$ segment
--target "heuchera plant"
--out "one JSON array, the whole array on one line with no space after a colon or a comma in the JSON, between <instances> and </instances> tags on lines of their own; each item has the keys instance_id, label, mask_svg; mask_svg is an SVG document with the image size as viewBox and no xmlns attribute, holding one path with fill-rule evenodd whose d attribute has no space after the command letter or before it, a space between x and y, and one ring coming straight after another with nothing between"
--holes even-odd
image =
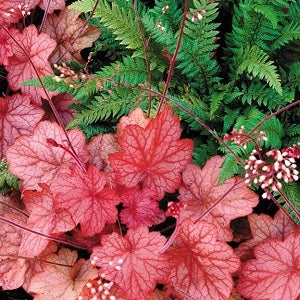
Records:
<instances>
[{"instance_id":1,"label":"heuchera plant","mask_svg":"<svg viewBox=\"0 0 300 300\"><path fill-rule=\"evenodd\" d=\"M69 60L83 62L80 50L90 47L101 33L79 18L80 12L65 9L65 1L25 1L11 0L0 2L0 62L5 68L10 92L0 99L1 158L7 161L10 172L20 179L20 194L13 192L0 199L0 284L3 290L23 289L37 300L60 299L70 300L115 299L128 300L153 299L225 299L297 299L300 294L300 229L281 209L273 217L253 214L252 209L258 204L259 196L248 187L253 181L265 190L263 197L272 199L273 192L281 191L280 181L298 181L298 173L295 159L299 159L300 152L296 146L280 151L275 149L264 154L258 145L245 163L246 178L232 177L220 185L218 180L223 161L222 156L212 156L202 168L192 162L193 143L191 139L181 137L182 130L180 120L163 100L155 117L146 116L139 107L119 120L115 134L99 135L88 141L79 129L66 130L65 126L72 117L72 110L67 106L73 100L70 95L56 95L43 87L22 86L22 81L54 74L51 64ZM223 140L235 142L242 147L256 140L265 140L263 132L245 133L243 128L226 136ZM247 239L234 249L228 243L235 239L231 221L248 216L249 228L239 240ZM45 12L40 27L29 23L30 13L38 7ZM171 66L176 58L168 53ZM192 16L201 20L201 14ZM171 67L169 81L173 71Z\"/></svg>"}]
</instances>

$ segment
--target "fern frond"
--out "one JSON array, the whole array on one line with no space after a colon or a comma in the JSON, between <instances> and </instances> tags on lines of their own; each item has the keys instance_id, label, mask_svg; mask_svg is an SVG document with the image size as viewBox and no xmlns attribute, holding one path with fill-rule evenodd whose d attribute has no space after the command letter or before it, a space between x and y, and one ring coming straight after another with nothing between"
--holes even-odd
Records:
<instances>
[{"instance_id":1,"label":"fern frond","mask_svg":"<svg viewBox=\"0 0 300 300\"><path fill-rule=\"evenodd\" d=\"M69 128L83 124L88 125L100 121L106 120L110 118L118 118L125 114L128 114L130 110L140 105L142 106L141 102L147 102L147 95L138 90L133 90L123 87L119 86L113 90L107 91L102 91L101 95L95 96L95 100L89 101L91 102L83 107L81 106L78 107L79 112L75 114L75 119L68 125L68 129Z\"/></svg>"},{"instance_id":2,"label":"fern frond","mask_svg":"<svg viewBox=\"0 0 300 300\"><path fill-rule=\"evenodd\" d=\"M283 183L282 186L282 191L284 194L294 206L299 214L300 210L300 189L299 185L295 182L291 182L289 183ZM293 219L296 224L300 225L300 221L298 216L296 216L295 212L292 211L289 206L281 196L278 200L278 202L282 204L286 208L289 213L290 217Z\"/></svg>"},{"instance_id":3,"label":"fern frond","mask_svg":"<svg viewBox=\"0 0 300 300\"><path fill-rule=\"evenodd\" d=\"M224 119L223 132L224 134L228 132L229 130L233 125L240 113L240 108L233 109L227 108L225 108L225 110L226 116L225 114Z\"/></svg>"},{"instance_id":4,"label":"fern frond","mask_svg":"<svg viewBox=\"0 0 300 300\"><path fill-rule=\"evenodd\" d=\"M249 86L243 83L241 87L241 91L242 97L241 95L240 99L243 104L265 106L267 109L272 111L280 108L292 102L294 99L295 94L293 89L283 89L282 95L280 95L274 90L262 83L257 80L252 80Z\"/></svg>"},{"instance_id":5,"label":"fern frond","mask_svg":"<svg viewBox=\"0 0 300 300\"><path fill-rule=\"evenodd\" d=\"M218 16L218 4L205 1L194 0L194 9L191 9L191 15L187 19L181 46L177 59L178 63L175 67L182 72L181 73L185 75L190 85L202 92L202 95L207 95L211 92L210 87L215 83L219 82L220 78L217 76L219 69L218 64L213 54L218 47L216 40L218 33L217 29L220 25L216 20ZM193 23L193 12L197 13L201 9L205 11L204 18Z\"/></svg>"},{"instance_id":6,"label":"fern frond","mask_svg":"<svg viewBox=\"0 0 300 300\"><path fill-rule=\"evenodd\" d=\"M257 4L253 6L255 12L259 13L257 14L262 14L266 19L270 21L274 29L275 28L276 28L279 21L278 14L277 10L273 7L271 5L265 4Z\"/></svg>"},{"instance_id":7,"label":"fern frond","mask_svg":"<svg viewBox=\"0 0 300 300\"><path fill-rule=\"evenodd\" d=\"M275 117L273 117L265 122L259 129L260 130L264 131L268 139L269 140L265 141L265 145L268 147L280 149L282 145L282 142L283 130L281 122Z\"/></svg>"},{"instance_id":8,"label":"fern frond","mask_svg":"<svg viewBox=\"0 0 300 300\"><path fill-rule=\"evenodd\" d=\"M99 78L105 79L109 79L116 83L120 82L125 83L128 85L136 85L144 83L148 80L147 68L144 60L140 58L133 58L128 56L123 58L123 61L118 61L114 63L109 66L104 67L101 71L97 72L96 75Z\"/></svg>"},{"instance_id":9,"label":"fern frond","mask_svg":"<svg viewBox=\"0 0 300 300\"><path fill-rule=\"evenodd\" d=\"M136 19L134 11L130 3L124 0L120 6L118 3L120 1L109 3L108 1L102 0L96 8L94 18L98 17L105 27L112 29L116 40L120 41L120 44L126 46L126 48L131 49L137 50L143 48L143 43L142 39Z\"/></svg>"},{"instance_id":10,"label":"fern frond","mask_svg":"<svg viewBox=\"0 0 300 300\"><path fill-rule=\"evenodd\" d=\"M284 45L294 40L299 39L300 39L300 22L292 22L287 24L281 29L280 34L280 36L276 39L275 40L271 46L271 50L274 51L280 48Z\"/></svg>"},{"instance_id":11,"label":"fern frond","mask_svg":"<svg viewBox=\"0 0 300 300\"><path fill-rule=\"evenodd\" d=\"M260 121L265 117L265 114L255 107L249 107L245 109L238 118L234 127L236 128L240 128L243 126L245 127L245 131L248 132Z\"/></svg>"},{"instance_id":12,"label":"fern frond","mask_svg":"<svg viewBox=\"0 0 300 300\"><path fill-rule=\"evenodd\" d=\"M20 186L20 180L11 173L8 169L8 165L6 160L4 159L3 158L0 162L0 193L4 193L8 192L12 189L17 190L19 190Z\"/></svg>"},{"instance_id":13,"label":"fern frond","mask_svg":"<svg viewBox=\"0 0 300 300\"><path fill-rule=\"evenodd\" d=\"M241 62L237 69L236 74L239 75L243 74L246 71L254 76L266 81L270 87L274 88L279 94L282 94L282 89L281 84L280 77L277 70L277 67L275 66L273 61L269 60L269 56L262 50L258 46L253 46L241 50L240 59Z\"/></svg>"},{"instance_id":14,"label":"fern frond","mask_svg":"<svg viewBox=\"0 0 300 300\"><path fill-rule=\"evenodd\" d=\"M78 10L84 13L87 13L92 11L95 5L96 1L94 0L77 0L68 6L69 9L73 9Z\"/></svg>"},{"instance_id":15,"label":"fern frond","mask_svg":"<svg viewBox=\"0 0 300 300\"><path fill-rule=\"evenodd\" d=\"M219 174L218 183L221 184L222 184L227 180L238 174L241 174L244 170L242 166L238 164L237 163L234 156L230 153L229 153L227 154L226 154L223 162L221 170Z\"/></svg>"},{"instance_id":16,"label":"fern frond","mask_svg":"<svg viewBox=\"0 0 300 300\"><path fill-rule=\"evenodd\" d=\"M182 11L175 2L174 0L166 0L164 1L155 1L155 5L153 8L149 9L147 13L143 15L142 20L143 25L148 34L150 38L150 43L149 45L152 49L152 51L158 51L154 48L159 48L160 56L163 48L166 47L171 54L176 49L177 36L180 24L182 17ZM167 5L168 9L164 10Z\"/></svg>"}]
</instances>

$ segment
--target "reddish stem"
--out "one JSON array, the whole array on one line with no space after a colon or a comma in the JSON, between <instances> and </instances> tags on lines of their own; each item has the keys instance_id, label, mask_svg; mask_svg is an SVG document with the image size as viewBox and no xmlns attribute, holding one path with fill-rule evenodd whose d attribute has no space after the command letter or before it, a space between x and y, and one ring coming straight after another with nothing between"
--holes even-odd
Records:
<instances>
[{"instance_id":1,"label":"reddish stem","mask_svg":"<svg viewBox=\"0 0 300 300\"><path fill-rule=\"evenodd\" d=\"M225 194L210 207L201 215L193 222L195 223L202 219L210 213L216 206L220 204L221 200L222 202L226 196L238 185L244 182L245 180L246 179L242 179L238 181L237 181L227 190Z\"/></svg>"},{"instance_id":2,"label":"reddish stem","mask_svg":"<svg viewBox=\"0 0 300 300\"><path fill-rule=\"evenodd\" d=\"M67 241L61 238L54 237L50 235L39 232L32 229L30 229L24 226L14 222L2 216L0 216L0 220L20 229L36 234L46 238L50 240L56 241L56 242L65 244L79 249L88 250L87 248L77 244L70 242Z\"/></svg>"},{"instance_id":3,"label":"reddish stem","mask_svg":"<svg viewBox=\"0 0 300 300\"><path fill-rule=\"evenodd\" d=\"M36 261L43 263L55 265L63 267L69 267L69 268L73 267L73 265L69 265L55 262L45 260L37 258L38 257L27 257L18 255L6 254L0 254L0 257L13 257L19 259L29 260L37 262Z\"/></svg>"},{"instance_id":4,"label":"reddish stem","mask_svg":"<svg viewBox=\"0 0 300 300\"><path fill-rule=\"evenodd\" d=\"M149 39L148 41L146 40L142 24L138 13L137 8L136 2L134 2L133 9L135 13L137 23L141 36L142 39L146 65L150 92L149 91L149 96L148 111L147 116L150 117L151 108L152 100L152 76L148 51L148 47Z\"/></svg>"},{"instance_id":5,"label":"reddish stem","mask_svg":"<svg viewBox=\"0 0 300 300\"><path fill-rule=\"evenodd\" d=\"M158 109L157 113L158 112L160 111L166 99L166 95L168 91L171 81L172 76L174 71L176 59L180 48L183 35L184 31L185 23L186 23L186 19L188 12L189 1L187 0L185 0L185 4L184 9L183 16L180 29L179 36L177 42L175 51L173 55L170 60L170 64L168 74L163 93L161 97L160 103Z\"/></svg>"},{"instance_id":6,"label":"reddish stem","mask_svg":"<svg viewBox=\"0 0 300 300\"><path fill-rule=\"evenodd\" d=\"M50 138L49 138L45 140L47 141L47 143L54 147L58 147L62 149L68 153L73 157L77 164L81 169L85 174L87 172L83 164L77 156L71 151L68 148L61 144L57 143L54 139Z\"/></svg>"},{"instance_id":7,"label":"reddish stem","mask_svg":"<svg viewBox=\"0 0 300 300\"><path fill-rule=\"evenodd\" d=\"M294 102L287 105L275 112L269 115L268 115L253 128L248 134L250 135L252 134L261 126L268 120L273 117L295 106L300 104L300 99L295 101Z\"/></svg>"},{"instance_id":8,"label":"reddish stem","mask_svg":"<svg viewBox=\"0 0 300 300\"><path fill-rule=\"evenodd\" d=\"M39 33L41 33L45 23L48 13L50 5L50 4L52 0L48 0L47 3L44 13L42 21L39 29Z\"/></svg>"},{"instance_id":9,"label":"reddish stem","mask_svg":"<svg viewBox=\"0 0 300 300\"><path fill-rule=\"evenodd\" d=\"M14 206L9 204L2 201L0 201L0 204L9 208L23 215L28 218L29 216L29 215L20 209Z\"/></svg>"}]
</instances>

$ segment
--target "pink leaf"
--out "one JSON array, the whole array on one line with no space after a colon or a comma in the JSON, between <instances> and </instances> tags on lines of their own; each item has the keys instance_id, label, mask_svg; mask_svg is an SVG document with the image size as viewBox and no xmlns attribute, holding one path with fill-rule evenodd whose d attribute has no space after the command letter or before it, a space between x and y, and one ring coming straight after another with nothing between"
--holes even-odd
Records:
<instances>
[{"instance_id":1,"label":"pink leaf","mask_svg":"<svg viewBox=\"0 0 300 300\"><path fill-rule=\"evenodd\" d=\"M73 10L66 9L61 11L58 15L54 14L48 16L44 26L43 31L49 34L52 38L56 40L58 44L54 52L51 56L51 62L55 63L59 61L68 61L73 60L81 62L83 61L80 52L82 49L91 47L93 42L99 38L100 32L98 28L94 27L88 27L77 37L78 33L82 29L84 25L84 21L79 18L81 11Z\"/></svg>"},{"instance_id":2,"label":"pink leaf","mask_svg":"<svg viewBox=\"0 0 300 300\"><path fill-rule=\"evenodd\" d=\"M42 272L38 273L32 277L28 289L29 292L35 295L34 299L39 300L66 300L77 299L81 291L88 280L96 277L97 273L96 269L92 267L90 262L83 259L76 261L78 256L76 251L72 251L65 248L59 250L58 254L51 253L43 259L55 263L53 264L44 264ZM64 265L57 265L62 264Z\"/></svg>"},{"instance_id":3,"label":"pink leaf","mask_svg":"<svg viewBox=\"0 0 300 300\"><path fill-rule=\"evenodd\" d=\"M28 268L28 263L23 259L19 259L17 258L19 247L21 242L22 230L3 221L0 221L0 237L1 235L0 250L1 255L0 258L0 285L4 289L14 289L18 288L23 284L26 272ZM10 213L1 214L1 217L3 217L24 227L27 219L23 214L12 212L8 212Z\"/></svg>"},{"instance_id":4,"label":"pink leaf","mask_svg":"<svg viewBox=\"0 0 300 300\"><path fill-rule=\"evenodd\" d=\"M235 249L235 253L239 255L242 261L245 261L254 257L252 250L256 245L263 241L267 238L277 238L283 240L289 233L296 232L300 232L300 226L295 224L286 214L280 210L275 214L274 218L264 214L256 215L258 214L252 214L248 216L248 218L253 238L250 239L240 244L238 248Z\"/></svg>"},{"instance_id":5,"label":"pink leaf","mask_svg":"<svg viewBox=\"0 0 300 300\"><path fill-rule=\"evenodd\" d=\"M47 7L47 13L49 14L54 12L54 10L63 10L65 7L65 0L40 0L39 4L38 4L41 9L46 10Z\"/></svg>"},{"instance_id":6,"label":"pink leaf","mask_svg":"<svg viewBox=\"0 0 300 300\"><path fill-rule=\"evenodd\" d=\"M130 188L123 190L120 194L122 204L123 202L124 209L121 210L120 216L122 223L127 225L128 228L135 228L141 226L147 226L149 227L153 225L165 221L165 215L163 211L159 209L159 206L155 196L150 190L145 189L141 190L137 187Z\"/></svg>"},{"instance_id":7,"label":"pink leaf","mask_svg":"<svg viewBox=\"0 0 300 300\"><path fill-rule=\"evenodd\" d=\"M133 125L138 125L143 128L145 128L148 124L150 120L149 118L145 117L143 112L141 108L138 108L130 112L128 116L123 116L119 121L117 127L117 133L116 133L118 137L121 137L123 133L124 128L128 125L132 124Z\"/></svg>"},{"instance_id":8,"label":"pink leaf","mask_svg":"<svg viewBox=\"0 0 300 300\"><path fill-rule=\"evenodd\" d=\"M76 163L72 156L66 151L58 147L54 147L47 143L47 139L51 138L60 144L64 145L68 148L63 130L58 124L47 121L43 121L38 124L34 130L33 134L26 136L21 136L15 140L15 142L7 151L7 159L9 163L9 170L18 177L23 180L23 189L30 189L32 190L39 189L38 183L43 183L50 184L55 176L60 172L69 170L72 166L76 165ZM83 163L90 157L85 145L85 139L81 131L76 129L68 131L68 135L77 154Z\"/></svg>"},{"instance_id":9,"label":"pink leaf","mask_svg":"<svg viewBox=\"0 0 300 300\"><path fill-rule=\"evenodd\" d=\"M184 218L190 218L195 221L204 214L215 204L222 198L223 198L203 219L216 225L219 231L218 238L221 240L228 241L232 240L232 232L230 228L230 221L238 217L250 214L252 212L252 208L258 204L258 196L246 186L243 182L239 182L240 178L233 178L228 180L223 184L218 184L218 178L222 163L222 157L216 156L206 162L205 166L202 169L198 166L190 164L183 173L183 184L180 190L180 194L179 198L186 206L182 213Z\"/></svg>"},{"instance_id":10,"label":"pink leaf","mask_svg":"<svg viewBox=\"0 0 300 300\"><path fill-rule=\"evenodd\" d=\"M267 239L265 242L255 247L254 252L256 259L250 260L242 267L241 276L238 283L237 290L243 296L254 300L272 300L285 299L294 300L299 297L300 293L300 233L291 233L284 241L274 238Z\"/></svg>"},{"instance_id":11,"label":"pink leaf","mask_svg":"<svg viewBox=\"0 0 300 300\"><path fill-rule=\"evenodd\" d=\"M22 49L15 43L13 49L14 54L8 58L8 62L5 66L8 72L7 78L10 88L15 91L21 88L23 93L31 94L34 98L34 103L41 103L37 99L41 97L47 99L46 95L41 88L35 88L26 86L22 87L21 83L27 80L41 76L41 77L46 75L53 74L51 67L48 61L48 57L54 49L56 45L56 41L52 39L45 33L38 34L37 28L33 25L30 25L20 32L15 29L11 29L11 33L16 41L22 48Z\"/></svg>"},{"instance_id":12,"label":"pink leaf","mask_svg":"<svg viewBox=\"0 0 300 300\"><path fill-rule=\"evenodd\" d=\"M230 294L233 286L232 274L239 268L239 259L233 252L232 248L225 243L217 240L217 231L215 226L204 221L200 221L195 224L190 220L186 219L180 226L180 230L174 244L176 246L167 250L170 257L171 269L170 281L173 286L184 295L189 295L192 299L219 300L228 300Z\"/></svg>"},{"instance_id":13,"label":"pink leaf","mask_svg":"<svg viewBox=\"0 0 300 300\"><path fill-rule=\"evenodd\" d=\"M193 144L190 139L180 140L180 136L181 132L179 119L173 115L170 108L167 107L153 119L149 123L145 128L135 125L127 125L124 130L122 135L119 139L119 143L122 151L118 153L113 153L109 155L110 163L116 174L116 182L129 188L141 183L144 188L148 188L157 194L159 198L164 196L165 192L173 193L179 187L181 179L181 173L192 159L191 155L193 148Z\"/></svg>"},{"instance_id":14,"label":"pink leaf","mask_svg":"<svg viewBox=\"0 0 300 300\"><path fill-rule=\"evenodd\" d=\"M101 169L109 170L109 165L108 154L116 152L120 150L119 145L116 138L114 134L104 134L102 135L98 135L92 138L89 144L88 145L88 149L91 153L92 155L90 161L90 163L95 165L96 166L100 169Z\"/></svg>"},{"instance_id":15,"label":"pink leaf","mask_svg":"<svg viewBox=\"0 0 300 300\"><path fill-rule=\"evenodd\" d=\"M0 23L1 23L5 22L6 24L15 23L19 21L19 20L23 18L22 11L25 11L25 17L27 13L34 8L38 4L39 0L26 0L22 1L18 0L5 0L1 1L0 2Z\"/></svg>"},{"instance_id":16,"label":"pink leaf","mask_svg":"<svg viewBox=\"0 0 300 300\"><path fill-rule=\"evenodd\" d=\"M103 237L101 243L103 246L93 248L92 260L97 266L101 267L100 272L105 274L105 278L116 283L127 293L126 297L130 299L148 299L150 294L155 288L157 282L161 283L166 281L168 273L168 262L165 255L158 252L164 245L166 238L162 236L157 232L149 232L147 227L140 227L136 229L129 229L125 237L123 237L115 233Z\"/></svg>"},{"instance_id":17,"label":"pink leaf","mask_svg":"<svg viewBox=\"0 0 300 300\"><path fill-rule=\"evenodd\" d=\"M56 235L73 229L76 225L72 218L72 216L66 211L61 210L54 206L55 196L51 194L47 186L43 184L42 191L25 191L23 194L23 200L26 207L30 214L27 222L26 227L35 231L48 235ZM19 251L19 254L23 256L32 257L39 256L41 252L45 249L50 241L49 239L31 232L24 231Z\"/></svg>"},{"instance_id":18,"label":"pink leaf","mask_svg":"<svg viewBox=\"0 0 300 300\"><path fill-rule=\"evenodd\" d=\"M4 157L7 149L14 141L16 137L22 134L27 134L31 133L36 125L41 119L44 113L43 110L30 103L29 97L16 94L12 96L4 98L0 98L0 157Z\"/></svg>"},{"instance_id":19,"label":"pink leaf","mask_svg":"<svg viewBox=\"0 0 300 300\"><path fill-rule=\"evenodd\" d=\"M70 212L76 223L81 225L81 230L84 235L91 236L102 231L106 222L111 223L115 223L117 216L117 210L115 206L121 201L112 189L105 187L107 180L106 173L99 171L95 166L90 166L86 174L82 172L79 168L73 168L71 174L62 174L58 175L57 179L52 182L51 189L58 192L55 207L56 207Z\"/></svg>"}]
</instances>

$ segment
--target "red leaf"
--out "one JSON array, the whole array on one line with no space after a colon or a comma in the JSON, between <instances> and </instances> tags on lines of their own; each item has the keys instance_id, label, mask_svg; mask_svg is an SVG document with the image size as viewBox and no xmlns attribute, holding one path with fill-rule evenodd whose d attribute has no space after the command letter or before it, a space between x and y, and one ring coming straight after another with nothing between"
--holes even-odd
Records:
<instances>
[{"instance_id":1,"label":"red leaf","mask_svg":"<svg viewBox=\"0 0 300 300\"><path fill-rule=\"evenodd\" d=\"M258 215L254 214L249 215L248 218L253 238L250 239L240 244L238 248L235 249L235 253L237 253L242 261L245 261L254 257L252 250L255 246L267 238L277 238L283 240L289 233L296 232L300 232L300 226L295 224L286 214L280 210L275 214L274 219L268 215L262 214Z\"/></svg>"},{"instance_id":2,"label":"red leaf","mask_svg":"<svg viewBox=\"0 0 300 300\"><path fill-rule=\"evenodd\" d=\"M218 202L223 197L222 201L216 205L212 211L201 219L207 220L208 222L216 225L219 231L218 238L221 240L228 241L232 240L232 232L230 228L230 221L238 217L250 214L252 212L252 208L258 204L258 196L252 191L242 182L238 184L236 183L241 179L235 178L229 179L223 184L218 184L218 178L222 163L222 158L219 156L215 156L206 162L205 166L201 169L200 167L192 164L187 167L182 176L184 184L180 189L180 194L179 198L186 206L182 213L184 218L191 218L192 220L196 220L202 215L206 213L208 209Z\"/></svg>"},{"instance_id":3,"label":"red leaf","mask_svg":"<svg viewBox=\"0 0 300 300\"><path fill-rule=\"evenodd\" d=\"M76 10L70 10L66 9L61 11L58 15L54 14L48 16L42 31L48 33L51 37L57 41L57 46L54 52L51 56L51 62L55 63L59 61L69 61L74 60L79 62L83 61L81 57L80 52L82 49L91 47L93 42L99 38L100 32L98 28L94 27L87 27L78 37L78 32L80 32L84 25L84 21L79 18L81 12Z\"/></svg>"},{"instance_id":4,"label":"red leaf","mask_svg":"<svg viewBox=\"0 0 300 300\"><path fill-rule=\"evenodd\" d=\"M274 238L268 239L261 244L255 247L254 252L256 259L250 260L242 267L241 276L238 283L237 290L241 295L250 299L264 300L266 299L271 300L286 299L293 300L300 296L300 233L291 233L284 241Z\"/></svg>"},{"instance_id":5,"label":"red leaf","mask_svg":"<svg viewBox=\"0 0 300 300\"><path fill-rule=\"evenodd\" d=\"M25 191L23 194L23 200L26 207L30 214L26 226L28 228L41 233L49 235L51 234L56 235L72 230L76 225L72 218L72 216L66 211L61 210L54 206L55 196L53 196L46 185L42 186L42 191ZM49 239L31 232L24 231L19 251L19 254L23 256L32 257L39 256L41 252L45 249L50 241Z\"/></svg>"},{"instance_id":6,"label":"red leaf","mask_svg":"<svg viewBox=\"0 0 300 300\"><path fill-rule=\"evenodd\" d=\"M77 252L64 248L59 250L58 254L51 253L43 259L55 263L53 264L43 264L43 271L37 274L32 277L28 289L28 291L35 294L35 299L40 300L56 300L54 299L65 300L77 299L81 291L88 280L97 277L97 272L95 268L92 268L91 263L82 259L76 262L77 258ZM57 265L62 264L64 265Z\"/></svg>"},{"instance_id":7,"label":"red leaf","mask_svg":"<svg viewBox=\"0 0 300 300\"><path fill-rule=\"evenodd\" d=\"M58 192L55 207L69 211L76 223L81 225L81 230L84 235L91 236L102 231L106 222L111 223L115 223L117 216L117 210L115 206L121 201L112 189L105 187L107 180L106 173L99 171L95 166L90 166L86 174L84 173L77 167L72 170L71 174L59 174L56 180L52 182L51 189Z\"/></svg>"},{"instance_id":8,"label":"red leaf","mask_svg":"<svg viewBox=\"0 0 300 300\"><path fill-rule=\"evenodd\" d=\"M64 171L68 171L72 166L76 165L76 163L72 156L66 151L58 147L54 147L47 143L47 139L51 138L60 144L64 145L68 148L63 130L58 124L47 121L43 121L38 124L34 130L33 134L26 136L22 136L16 139L14 144L7 150L7 159L9 163L9 170L23 181L22 185L23 189L29 189L34 190L39 189L38 183L45 183L49 185L58 173ZM83 163L90 157L85 145L85 139L81 131L76 129L68 131L68 135L77 154Z\"/></svg>"},{"instance_id":9,"label":"red leaf","mask_svg":"<svg viewBox=\"0 0 300 300\"><path fill-rule=\"evenodd\" d=\"M137 186L132 188L126 189L120 193L121 201L124 207L120 213L120 217L123 224L126 224L128 228L134 228L142 226L147 226L149 227L153 225L165 221L165 215L163 211L159 207L158 203L154 194L149 190L146 189L140 190Z\"/></svg>"},{"instance_id":10,"label":"red leaf","mask_svg":"<svg viewBox=\"0 0 300 300\"><path fill-rule=\"evenodd\" d=\"M188 295L194 299L217 300L228 300L230 294L233 286L232 274L239 268L239 259L233 252L232 248L225 243L217 240L217 231L215 226L204 221L200 221L195 224L190 220L186 219L180 226L180 230L175 241L175 247L168 250L171 266L171 272L170 279L172 286L183 293Z\"/></svg>"},{"instance_id":11,"label":"red leaf","mask_svg":"<svg viewBox=\"0 0 300 300\"><path fill-rule=\"evenodd\" d=\"M129 188L137 185L142 182L144 188L148 188L157 194L159 198L163 197L165 192L173 193L179 187L181 179L181 172L191 160L191 155L193 148L192 141L187 139L183 140L179 140L181 132L179 119L173 116L170 108L166 107L164 111L158 114L154 119L150 120L149 124L144 128L137 125L127 125L124 130L122 135L119 139L119 143L122 151L119 153L113 153L109 155L110 163L116 174L116 182Z\"/></svg>"},{"instance_id":12,"label":"red leaf","mask_svg":"<svg viewBox=\"0 0 300 300\"><path fill-rule=\"evenodd\" d=\"M21 88L23 93L32 95L35 103L40 103L40 97L47 98L43 90L39 88L25 86L21 86L21 83L27 80L41 76L41 77L46 75L53 74L50 64L48 62L48 57L54 49L56 45L56 41L52 39L45 33L38 34L37 28L33 25L30 25L21 32L11 28L11 33L16 41L21 45L22 49L17 45L13 45L13 50L14 54L8 58L8 62L5 66L8 72L7 78L10 88L15 91ZM27 55L23 52L27 50Z\"/></svg>"},{"instance_id":13,"label":"red leaf","mask_svg":"<svg viewBox=\"0 0 300 300\"><path fill-rule=\"evenodd\" d=\"M0 250L1 255L0 258L0 285L4 289L14 289L19 288L23 284L26 272L29 266L27 262L23 259L18 259L17 257L23 231L16 227L5 222L1 221L0 224L0 237L1 235ZM3 217L24 227L27 219L24 215L19 213L11 212L9 213L1 214L1 217Z\"/></svg>"},{"instance_id":14,"label":"red leaf","mask_svg":"<svg viewBox=\"0 0 300 300\"><path fill-rule=\"evenodd\" d=\"M168 274L168 262L165 255L158 252L164 245L166 238L162 236L157 232L149 232L147 227L140 227L136 229L129 229L125 237L123 237L116 233L104 236L101 242L102 246L93 248L92 260L97 266L101 267L100 272L105 274L105 278L118 284L127 293L126 297L133 300L138 299L148 299L150 294L154 289L157 282L164 282Z\"/></svg>"},{"instance_id":15,"label":"red leaf","mask_svg":"<svg viewBox=\"0 0 300 300\"><path fill-rule=\"evenodd\" d=\"M4 98L0 98L0 158L4 157L7 149L14 141L16 137L22 134L27 134L31 133L36 125L41 119L44 113L42 109L30 104L30 100L29 97L16 94L12 96Z\"/></svg>"}]
</instances>

